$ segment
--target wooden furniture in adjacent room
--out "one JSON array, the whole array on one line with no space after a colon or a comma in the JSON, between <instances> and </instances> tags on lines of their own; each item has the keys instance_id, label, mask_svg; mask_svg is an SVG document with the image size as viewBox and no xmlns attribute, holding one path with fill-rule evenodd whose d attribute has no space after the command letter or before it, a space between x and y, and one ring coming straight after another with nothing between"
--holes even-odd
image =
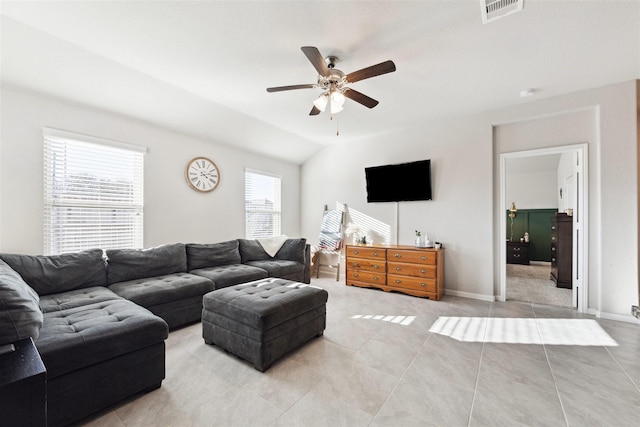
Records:
<instances>
[{"instance_id":1,"label":"wooden furniture in adjacent room","mask_svg":"<svg viewBox=\"0 0 640 427\"><path fill-rule=\"evenodd\" d=\"M512 264L521 264L528 265L530 264L529 253L529 243L523 242L507 241L507 263Z\"/></svg>"},{"instance_id":2,"label":"wooden furniture in adjacent room","mask_svg":"<svg viewBox=\"0 0 640 427\"><path fill-rule=\"evenodd\" d=\"M416 296L439 300L444 293L444 249L418 248L411 246L392 245L388 246L370 246L348 245L346 249L346 285L353 286L378 288L387 291L396 291Z\"/></svg>"},{"instance_id":3,"label":"wooden furniture in adjacent room","mask_svg":"<svg viewBox=\"0 0 640 427\"><path fill-rule=\"evenodd\" d=\"M573 218L564 213L558 213L552 222L551 227L551 249L552 253L551 270L551 279L556 283L557 287L564 288L572 288L572 257L573 235Z\"/></svg>"}]
</instances>

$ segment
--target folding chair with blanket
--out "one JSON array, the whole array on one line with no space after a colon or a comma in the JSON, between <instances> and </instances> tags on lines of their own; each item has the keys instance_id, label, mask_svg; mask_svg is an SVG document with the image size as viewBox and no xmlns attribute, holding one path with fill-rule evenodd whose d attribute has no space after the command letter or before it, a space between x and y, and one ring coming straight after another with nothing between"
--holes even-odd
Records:
<instances>
[{"instance_id":1,"label":"folding chair with blanket","mask_svg":"<svg viewBox=\"0 0 640 427\"><path fill-rule=\"evenodd\" d=\"M336 209L332 210L327 210L326 204L319 236L319 247L316 262L316 277L319 277L319 271L321 266L336 268L337 272L335 281L339 281L341 250L343 242L343 227L345 216L345 212ZM330 261L333 258L337 258L337 264L331 264ZM322 264L323 258L329 260L327 264Z\"/></svg>"}]
</instances>

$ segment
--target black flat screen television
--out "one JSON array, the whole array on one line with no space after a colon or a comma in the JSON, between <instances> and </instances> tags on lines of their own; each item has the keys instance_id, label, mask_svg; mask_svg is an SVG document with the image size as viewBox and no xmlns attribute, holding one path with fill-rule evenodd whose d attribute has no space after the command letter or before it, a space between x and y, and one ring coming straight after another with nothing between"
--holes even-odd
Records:
<instances>
[{"instance_id":1,"label":"black flat screen television","mask_svg":"<svg viewBox=\"0 0 640 427\"><path fill-rule=\"evenodd\" d=\"M432 200L430 165L430 160L422 160L413 162L369 167L365 168L367 198L367 202L388 202L407 201Z\"/></svg>"}]
</instances>

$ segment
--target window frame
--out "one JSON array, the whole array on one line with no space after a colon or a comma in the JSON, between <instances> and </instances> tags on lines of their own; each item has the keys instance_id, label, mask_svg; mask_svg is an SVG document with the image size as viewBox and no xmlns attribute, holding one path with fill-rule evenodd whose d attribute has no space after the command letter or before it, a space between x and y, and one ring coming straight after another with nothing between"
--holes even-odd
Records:
<instances>
[{"instance_id":1,"label":"window frame","mask_svg":"<svg viewBox=\"0 0 640 427\"><path fill-rule=\"evenodd\" d=\"M282 234L282 175L249 168L245 168L244 175L244 201L245 223L245 238L250 239L268 238ZM256 175L265 178L269 178L277 181L278 187L274 196L275 200L273 209L258 209L256 208L250 209L248 202L248 174ZM249 225L249 214L261 214L270 216L273 227L272 234L268 235L264 234L259 234L251 232Z\"/></svg>"},{"instance_id":2,"label":"window frame","mask_svg":"<svg viewBox=\"0 0 640 427\"><path fill-rule=\"evenodd\" d=\"M43 130L43 197L44 201L43 222L44 253L48 255L79 251L98 247L104 249L141 248L143 244L144 232L144 157L148 148L139 146L46 127ZM100 182L91 185L78 178L80 170L93 162L104 164L110 153L115 161L130 161L130 169L125 169L127 178L132 179L128 192L116 179L116 185L102 174L95 175ZM116 218L115 232L109 234L109 218ZM61 153L72 153L68 160L57 160ZM74 215L79 215L80 221L67 221ZM77 168L75 178L69 169ZM91 154L91 145L96 146L95 151ZM85 154L88 163L82 163ZM85 184L86 194L81 191ZM103 215L110 210L110 216ZM95 226L89 223L95 222Z\"/></svg>"}]
</instances>

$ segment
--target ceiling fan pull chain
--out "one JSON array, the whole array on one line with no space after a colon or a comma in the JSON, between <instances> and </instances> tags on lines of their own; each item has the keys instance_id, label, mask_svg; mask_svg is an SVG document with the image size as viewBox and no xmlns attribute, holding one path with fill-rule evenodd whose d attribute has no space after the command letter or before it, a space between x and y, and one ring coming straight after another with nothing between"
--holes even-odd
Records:
<instances>
[{"instance_id":1,"label":"ceiling fan pull chain","mask_svg":"<svg viewBox=\"0 0 640 427\"><path fill-rule=\"evenodd\" d=\"M339 136L339 118L337 118L336 121L336 136Z\"/></svg>"}]
</instances>

